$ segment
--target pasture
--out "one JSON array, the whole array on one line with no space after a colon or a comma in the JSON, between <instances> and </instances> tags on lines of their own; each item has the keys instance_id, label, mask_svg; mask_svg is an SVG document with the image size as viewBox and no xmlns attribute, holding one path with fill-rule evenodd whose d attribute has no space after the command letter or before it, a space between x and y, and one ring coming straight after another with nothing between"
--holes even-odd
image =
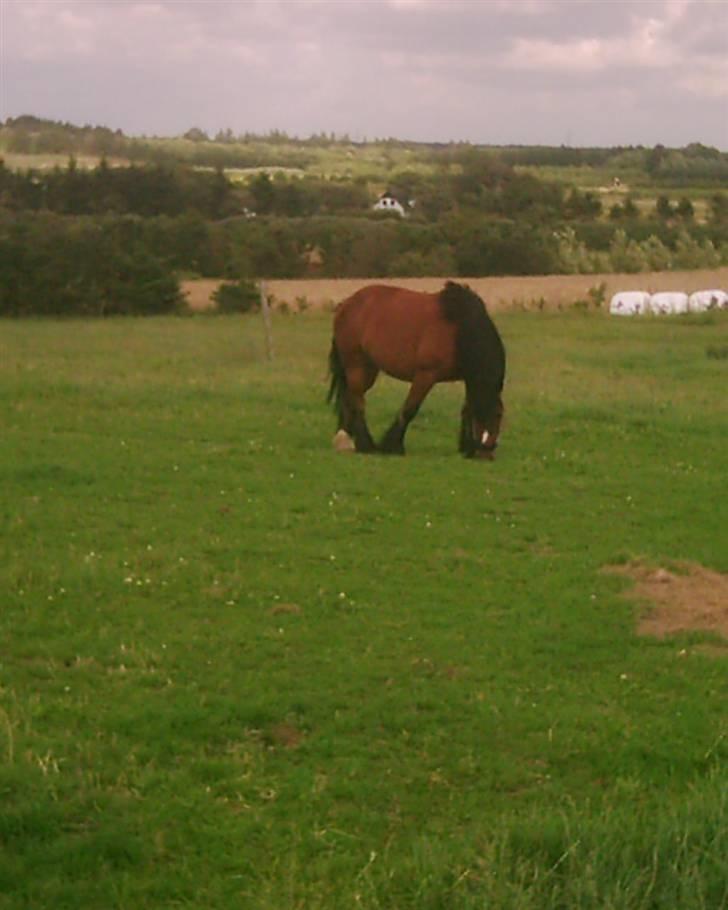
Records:
<instances>
[{"instance_id":1,"label":"pasture","mask_svg":"<svg viewBox=\"0 0 728 910\"><path fill-rule=\"evenodd\" d=\"M336 454L330 445L335 421L324 405L330 314L274 315L275 360L266 363L259 316L0 323L0 504L3 526L0 561L0 909L185 908L453 910L579 908L720 908L728 906L727 640L696 628L662 638L638 635L638 620L648 609L613 566L640 565L684 575L691 564L728 572L728 532L725 521L726 443L726 314L658 319L611 319L601 312L495 312L507 348L506 421L494 463L466 461L455 453L461 387L437 386L409 430L406 458ZM371 395L370 426L381 432L404 397L404 385L384 380Z\"/></svg>"}]
</instances>

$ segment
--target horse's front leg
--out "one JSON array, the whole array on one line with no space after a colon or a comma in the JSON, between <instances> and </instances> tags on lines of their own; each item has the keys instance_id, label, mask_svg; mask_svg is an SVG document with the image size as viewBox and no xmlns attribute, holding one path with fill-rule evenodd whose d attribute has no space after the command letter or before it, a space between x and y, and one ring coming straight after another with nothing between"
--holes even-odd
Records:
<instances>
[{"instance_id":1,"label":"horse's front leg","mask_svg":"<svg viewBox=\"0 0 728 910\"><path fill-rule=\"evenodd\" d=\"M380 451L385 454L405 454L404 441L407 428L418 412L423 401L435 383L435 377L429 373L418 373L415 377L403 406L385 434L380 444Z\"/></svg>"}]
</instances>

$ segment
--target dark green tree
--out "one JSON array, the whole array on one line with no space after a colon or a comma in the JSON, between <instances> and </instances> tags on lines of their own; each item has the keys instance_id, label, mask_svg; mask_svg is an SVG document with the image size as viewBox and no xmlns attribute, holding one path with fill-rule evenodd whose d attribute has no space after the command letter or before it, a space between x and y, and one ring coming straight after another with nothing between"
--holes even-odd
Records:
<instances>
[{"instance_id":1,"label":"dark green tree","mask_svg":"<svg viewBox=\"0 0 728 910\"><path fill-rule=\"evenodd\" d=\"M694 217L694 207L690 199L686 197L682 197L678 203L676 211L677 216L684 221L692 221Z\"/></svg>"},{"instance_id":2,"label":"dark green tree","mask_svg":"<svg viewBox=\"0 0 728 910\"><path fill-rule=\"evenodd\" d=\"M270 177L266 172L261 172L249 183L249 190L252 198L254 210L257 214L264 215L272 213L274 209L276 194L275 188L273 182Z\"/></svg>"},{"instance_id":3,"label":"dark green tree","mask_svg":"<svg viewBox=\"0 0 728 910\"><path fill-rule=\"evenodd\" d=\"M674 215L674 209L668 197L664 195L659 195L656 201L656 212L659 218L666 220L670 218Z\"/></svg>"}]
</instances>

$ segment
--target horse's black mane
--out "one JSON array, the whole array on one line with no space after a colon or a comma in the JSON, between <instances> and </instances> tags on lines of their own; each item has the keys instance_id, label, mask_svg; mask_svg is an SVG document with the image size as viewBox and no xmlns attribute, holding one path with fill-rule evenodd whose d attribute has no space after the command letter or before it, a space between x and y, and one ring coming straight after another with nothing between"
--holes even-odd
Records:
<instances>
[{"instance_id":1,"label":"horse's black mane","mask_svg":"<svg viewBox=\"0 0 728 910\"><path fill-rule=\"evenodd\" d=\"M505 350L499 334L486 309L484 302L469 286L447 281L439 296L440 305L446 318L458 326L456 338L458 363L465 382L468 401L477 419L484 423L489 421L497 405L505 375Z\"/></svg>"},{"instance_id":2,"label":"horse's black mane","mask_svg":"<svg viewBox=\"0 0 728 910\"><path fill-rule=\"evenodd\" d=\"M485 305L481 298L467 285L458 283L448 280L439 295L439 300L447 319L454 322L460 322L463 318L473 314L480 310L485 310Z\"/></svg>"}]
</instances>

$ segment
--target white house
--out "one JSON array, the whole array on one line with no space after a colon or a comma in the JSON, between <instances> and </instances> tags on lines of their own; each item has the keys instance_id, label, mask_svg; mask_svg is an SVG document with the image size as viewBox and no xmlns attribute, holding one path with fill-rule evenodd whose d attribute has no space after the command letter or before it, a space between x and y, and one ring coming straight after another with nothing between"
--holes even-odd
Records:
<instances>
[{"instance_id":1,"label":"white house","mask_svg":"<svg viewBox=\"0 0 728 910\"><path fill-rule=\"evenodd\" d=\"M389 192L385 192L373 207L375 211L383 211L395 213L401 217L405 217L406 213L404 208L400 202Z\"/></svg>"}]
</instances>

